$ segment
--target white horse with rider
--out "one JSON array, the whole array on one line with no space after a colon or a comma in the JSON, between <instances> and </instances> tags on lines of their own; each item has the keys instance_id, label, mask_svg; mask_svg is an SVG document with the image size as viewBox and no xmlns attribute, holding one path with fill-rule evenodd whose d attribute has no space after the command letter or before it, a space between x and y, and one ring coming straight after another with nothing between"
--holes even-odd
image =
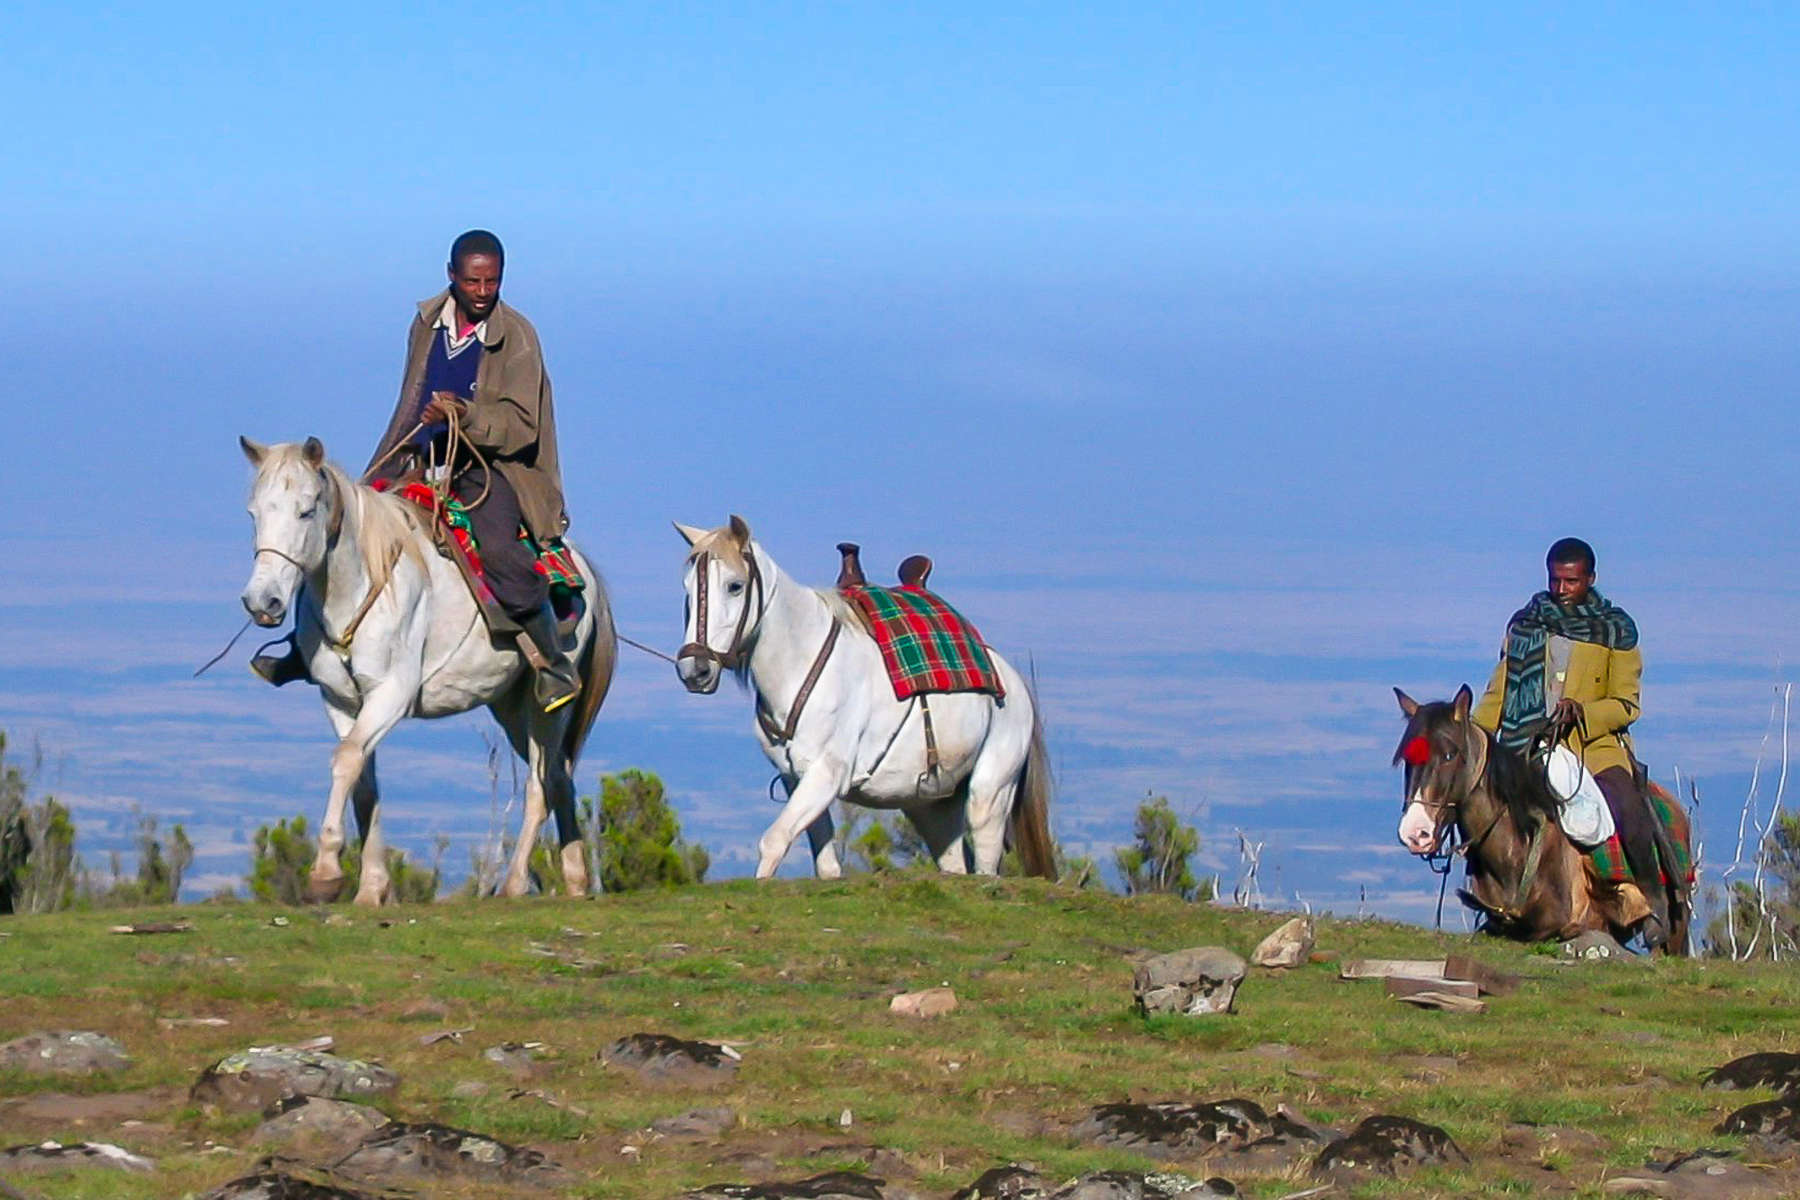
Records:
<instances>
[{"instance_id":1,"label":"white horse with rider","mask_svg":"<svg viewBox=\"0 0 1800 1200\"><path fill-rule=\"evenodd\" d=\"M343 886L344 807L352 800L363 840L357 904L378 905L386 899L390 883L379 817L375 748L404 716L441 717L487 705L528 768L523 823L500 892L513 897L529 891L528 863L548 811L557 816L562 874L569 895L586 894L589 877L575 814L573 771L580 751L610 685L616 657L615 633L603 582L579 551L569 546L588 585L572 653L583 683L578 700L546 714L535 701L531 669L521 651L495 643L460 568L438 553L416 504L357 483L326 458L322 443L311 437L302 444L263 445L239 439L256 473L248 506L255 524L255 557L241 601L255 623L274 628L293 611L296 641L339 740L331 758L331 785L308 886L314 900L333 900Z\"/></svg>"},{"instance_id":2,"label":"white horse with rider","mask_svg":"<svg viewBox=\"0 0 1800 1200\"><path fill-rule=\"evenodd\" d=\"M1009 833L1026 872L1054 878L1054 847L1048 827L1049 765L1035 699L1025 679L997 653L990 653L1006 698L971 691L930 695L929 713L938 770L928 770L928 727L921 696L898 700L878 646L851 605L838 592L801 586L788 576L736 515L714 531L676 524L691 548L683 575L687 597L686 642L677 656L677 673L690 692L712 693L725 670L733 670L755 692L757 739L789 793L783 811L759 841L758 879L772 876L801 832L809 832L817 875L834 879L841 872L830 834L829 806L836 800L904 812L921 834L942 871L965 872L965 842L976 873L997 874Z\"/></svg>"}]
</instances>

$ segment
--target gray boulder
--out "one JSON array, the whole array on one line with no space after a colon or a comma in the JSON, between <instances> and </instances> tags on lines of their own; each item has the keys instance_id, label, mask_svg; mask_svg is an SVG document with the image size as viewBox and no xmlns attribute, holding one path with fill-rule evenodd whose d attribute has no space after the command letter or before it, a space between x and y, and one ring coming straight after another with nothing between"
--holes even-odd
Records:
<instances>
[{"instance_id":1,"label":"gray boulder","mask_svg":"<svg viewBox=\"0 0 1800 1200\"><path fill-rule=\"evenodd\" d=\"M318 1051L278 1047L253 1047L222 1059L205 1070L189 1092L191 1101L237 1111L259 1111L288 1096L313 1096L331 1099L390 1095L398 1090L399 1076L381 1065Z\"/></svg>"},{"instance_id":2,"label":"gray boulder","mask_svg":"<svg viewBox=\"0 0 1800 1200\"><path fill-rule=\"evenodd\" d=\"M1332 1175L1344 1172L1393 1175L1400 1166L1467 1164L1470 1160L1444 1129L1409 1118L1385 1114L1368 1117L1348 1135L1328 1144L1314 1163L1314 1174Z\"/></svg>"},{"instance_id":3,"label":"gray boulder","mask_svg":"<svg viewBox=\"0 0 1800 1200\"><path fill-rule=\"evenodd\" d=\"M1310 917L1296 917L1286 922L1262 940L1252 953L1250 961L1255 966L1267 968L1290 968L1306 962L1315 945L1314 923Z\"/></svg>"},{"instance_id":4,"label":"gray boulder","mask_svg":"<svg viewBox=\"0 0 1800 1200\"><path fill-rule=\"evenodd\" d=\"M721 1045L678 1038L670 1035L639 1032L617 1040L603 1050L599 1056L607 1066L634 1071L646 1081L702 1086L712 1086L732 1081L738 1069L738 1058Z\"/></svg>"},{"instance_id":5,"label":"gray boulder","mask_svg":"<svg viewBox=\"0 0 1800 1200\"><path fill-rule=\"evenodd\" d=\"M1258 1104L1246 1099L1233 1098L1212 1102L1167 1101L1149 1104L1115 1103L1097 1106L1071 1128L1073 1138L1109 1148L1125 1149L1163 1159L1195 1158L1219 1149L1244 1146L1273 1132L1272 1120Z\"/></svg>"},{"instance_id":6,"label":"gray boulder","mask_svg":"<svg viewBox=\"0 0 1800 1200\"><path fill-rule=\"evenodd\" d=\"M1236 992L1247 971L1245 960L1229 950L1219 947L1202 947L1182 950L1149 958L1138 963L1134 970L1134 993L1138 1007L1146 1015L1172 1014L1201 1015L1232 1012Z\"/></svg>"},{"instance_id":7,"label":"gray boulder","mask_svg":"<svg viewBox=\"0 0 1800 1200\"><path fill-rule=\"evenodd\" d=\"M359 1177L378 1179L473 1179L559 1186L571 1181L567 1172L540 1152L511 1145L481 1134L433 1123L390 1122L368 1135L352 1152L334 1164L334 1169Z\"/></svg>"},{"instance_id":8,"label":"gray boulder","mask_svg":"<svg viewBox=\"0 0 1800 1200\"><path fill-rule=\"evenodd\" d=\"M279 1100L263 1114L265 1118L254 1134L256 1142L280 1146L288 1155L315 1160L332 1160L350 1152L370 1134L388 1123L387 1115L371 1107L344 1101L311 1096L291 1096Z\"/></svg>"},{"instance_id":9,"label":"gray boulder","mask_svg":"<svg viewBox=\"0 0 1800 1200\"><path fill-rule=\"evenodd\" d=\"M110 1037L91 1031L33 1032L0 1046L0 1068L22 1071L33 1074L82 1075L122 1070L128 1066L130 1061L122 1045Z\"/></svg>"},{"instance_id":10,"label":"gray boulder","mask_svg":"<svg viewBox=\"0 0 1800 1200\"><path fill-rule=\"evenodd\" d=\"M237 1178L203 1194L198 1200L374 1200L364 1193L316 1183L278 1171L265 1171Z\"/></svg>"},{"instance_id":11,"label":"gray boulder","mask_svg":"<svg viewBox=\"0 0 1800 1200\"><path fill-rule=\"evenodd\" d=\"M132 1153L109 1143L82 1142L67 1145L54 1141L12 1147L0 1152L0 1171L23 1172L89 1167L138 1173L151 1172L155 1166L153 1160Z\"/></svg>"}]
</instances>

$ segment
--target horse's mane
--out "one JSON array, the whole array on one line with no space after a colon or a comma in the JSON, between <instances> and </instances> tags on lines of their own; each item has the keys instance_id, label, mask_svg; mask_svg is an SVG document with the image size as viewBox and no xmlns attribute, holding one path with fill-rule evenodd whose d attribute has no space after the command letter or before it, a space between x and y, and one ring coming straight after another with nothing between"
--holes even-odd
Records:
<instances>
[{"instance_id":1,"label":"horse's mane","mask_svg":"<svg viewBox=\"0 0 1800 1200\"><path fill-rule=\"evenodd\" d=\"M1493 734L1483 729L1480 734L1488 741L1488 780L1494 795L1506 806L1516 828L1523 834L1532 832L1540 821L1555 822L1562 806L1549 789L1545 772L1531 763L1524 754L1500 746Z\"/></svg>"}]
</instances>

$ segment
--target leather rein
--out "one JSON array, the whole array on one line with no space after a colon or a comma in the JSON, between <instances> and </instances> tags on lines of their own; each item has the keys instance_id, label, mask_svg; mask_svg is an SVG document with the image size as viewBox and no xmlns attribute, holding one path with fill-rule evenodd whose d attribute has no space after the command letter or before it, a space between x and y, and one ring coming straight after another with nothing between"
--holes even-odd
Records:
<instances>
[{"instance_id":1,"label":"leather rein","mask_svg":"<svg viewBox=\"0 0 1800 1200\"><path fill-rule=\"evenodd\" d=\"M768 592L754 552L745 546L744 557L749 568L745 600L728 646L722 653L701 640L687 642L677 651L677 658L692 658L715 663L724 669L738 670L744 663L749 649L745 642L751 608L755 604L759 626L768 604ZM802 713L836 645L841 629L841 623L834 617L824 641L789 708L786 722L776 725L759 697L756 713L759 725L772 742L785 743L793 739ZM709 568L713 557L711 551L703 551L695 557L695 629L698 638L705 639L709 627Z\"/></svg>"}]
</instances>

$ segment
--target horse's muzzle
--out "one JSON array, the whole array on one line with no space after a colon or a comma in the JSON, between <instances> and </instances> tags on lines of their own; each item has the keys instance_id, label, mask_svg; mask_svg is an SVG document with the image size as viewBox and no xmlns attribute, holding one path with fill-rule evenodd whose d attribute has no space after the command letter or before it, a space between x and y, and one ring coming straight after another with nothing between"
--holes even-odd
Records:
<instances>
[{"instance_id":1,"label":"horse's muzzle","mask_svg":"<svg viewBox=\"0 0 1800 1200\"><path fill-rule=\"evenodd\" d=\"M241 597L242 603L253 622L260 627L271 628L280 625L285 617L286 605L279 597L270 597L256 601L247 593Z\"/></svg>"},{"instance_id":2,"label":"horse's muzzle","mask_svg":"<svg viewBox=\"0 0 1800 1200\"><path fill-rule=\"evenodd\" d=\"M691 694L711 694L717 691L722 674L721 666L716 661L695 656L684 656L677 659L676 671L683 685Z\"/></svg>"}]
</instances>

